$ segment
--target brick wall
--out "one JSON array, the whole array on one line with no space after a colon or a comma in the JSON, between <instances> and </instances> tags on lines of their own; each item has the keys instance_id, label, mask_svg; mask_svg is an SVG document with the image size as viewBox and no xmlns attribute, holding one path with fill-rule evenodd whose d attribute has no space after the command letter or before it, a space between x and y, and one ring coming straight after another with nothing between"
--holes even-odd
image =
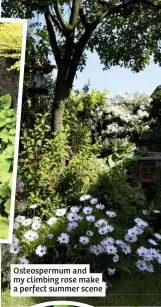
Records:
<instances>
[{"instance_id":1,"label":"brick wall","mask_svg":"<svg viewBox=\"0 0 161 307\"><path fill-rule=\"evenodd\" d=\"M136 166L134 170L134 173L137 174L137 175L141 181L145 181L147 180L151 181L155 181L157 171L159 166L161 166L161 158L156 158L141 157L138 161Z\"/></svg>"}]
</instances>

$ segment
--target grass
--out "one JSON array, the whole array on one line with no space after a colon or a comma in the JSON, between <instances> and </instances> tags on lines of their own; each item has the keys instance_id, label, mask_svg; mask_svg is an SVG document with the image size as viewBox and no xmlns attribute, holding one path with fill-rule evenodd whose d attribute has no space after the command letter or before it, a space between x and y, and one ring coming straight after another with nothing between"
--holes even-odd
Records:
<instances>
[{"instance_id":1,"label":"grass","mask_svg":"<svg viewBox=\"0 0 161 307\"><path fill-rule=\"evenodd\" d=\"M79 298L71 297L64 298L51 297L45 298L31 297L33 298L23 297L19 298L15 297L11 297L9 290L2 293L2 303L1 307L30 307L36 304L44 302L65 300L70 301L80 302L95 306L161 306L161 272L158 272L151 275L131 275L121 275L121 277L115 278L113 277L110 282L114 286L109 289L108 293L105 298L101 298L83 297Z\"/></svg>"}]
</instances>

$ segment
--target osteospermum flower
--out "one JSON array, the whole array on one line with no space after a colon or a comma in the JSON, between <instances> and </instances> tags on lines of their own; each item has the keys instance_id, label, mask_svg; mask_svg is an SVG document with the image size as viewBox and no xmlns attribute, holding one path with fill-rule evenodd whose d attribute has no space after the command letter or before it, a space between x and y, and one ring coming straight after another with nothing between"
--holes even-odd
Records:
<instances>
[{"instance_id":1,"label":"osteospermum flower","mask_svg":"<svg viewBox=\"0 0 161 307\"><path fill-rule=\"evenodd\" d=\"M157 239L161 240L161 234L157 233L154 234L154 235Z\"/></svg>"},{"instance_id":2,"label":"osteospermum flower","mask_svg":"<svg viewBox=\"0 0 161 307\"><path fill-rule=\"evenodd\" d=\"M55 213L56 216L64 216L67 210L66 208L60 208L62 209L57 209Z\"/></svg>"},{"instance_id":3,"label":"osteospermum flower","mask_svg":"<svg viewBox=\"0 0 161 307\"><path fill-rule=\"evenodd\" d=\"M63 233L58 237L57 241L60 243L64 243L65 244L69 243L70 239L69 235L67 233Z\"/></svg>"},{"instance_id":4,"label":"osteospermum flower","mask_svg":"<svg viewBox=\"0 0 161 307\"><path fill-rule=\"evenodd\" d=\"M70 209L70 211L74 213L78 213L80 211L81 207L77 206L72 206Z\"/></svg>"},{"instance_id":5,"label":"osteospermum flower","mask_svg":"<svg viewBox=\"0 0 161 307\"><path fill-rule=\"evenodd\" d=\"M126 245L126 243L121 240L116 240L116 244L121 247L127 246Z\"/></svg>"},{"instance_id":6,"label":"osteospermum flower","mask_svg":"<svg viewBox=\"0 0 161 307\"><path fill-rule=\"evenodd\" d=\"M112 237L109 237L105 238L105 239L101 241L101 245L103 245L105 247L109 246L114 244L115 241L114 240Z\"/></svg>"},{"instance_id":7,"label":"osteospermum flower","mask_svg":"<svg viewBox=\"0 0 161 307\"><path fill-rule=\"evenodd\" d=\"M139 227L144 228L148 226L148 223L143 220L139 218L137 218L134 220Z\"/></svg>"},{"instance_id":8,"label":"osteospermum flower","mask_svg":"<svg viewBox=\"0 0 161 307\"><path fill-rule=\"evenodd\" d=\"M83 208L83 213L87 214L91 214L93 210L93 208L89 206L87 206Z\"/></svg>"},{"instance_id":9,"label":"osteospermum flower","mask_svg":"<svg viewBox=\"0 0 161 307\"><path fill-rule=\"evenodd\" d=\"M114 268L108 268L107 274L110 275L114 275L116 271L116 269Z\"/></svg>"},{"instance_id":10,"label":"osteospermum flower","mask_svg":"<svg viewBox=\"0 0 161 307\"><path fill-rule=\"evenodd\" d=\"M32 230L27 231L25 234L24 232L24 236L23 234L24 238L28 240L29 241L33 241L37 239L38 239L39 236L37 232Z\"/></svg>"},{"instance_id":11,"label":"osteospermum flower","mask_svg":"<svg viewBox=\"0 0 161 307\"><path fill-rule=\"evenodd\" d=\"M21 224L24 219L25 221L25 216L22 216L20 215L15 218L15 222L20 223Z\"/></svg>"},{"instance_id":12,"label":"osteospermum flower","mask_svg":"<svg viewBox=\"0 0 161 307\"><path fill-rule=\"evenodd\" d=\"M98 199L96 198L91 198L90 201L91 204L96 204L98 201Z\"/></svg>"},{"instance_id":13,"label":"osteospermum flower","mask_svg":"<svg viewBox=\"0 0 161 307\"><path fill-rule=\"evenodd\" d=\"M144 229L139 227L140 226L134 226L134 227L128 230L128 234L131 236L134 236L139 235L144 233Z\"/></svg>"},{"instance_id":14,"label":"osteospermum flower","mask_svg":"<svg viewBox=\"0 0 161 307\"><path fill-rule=\"evenodd\" d=\"M12 244L18 245L19 241L19 240L13 233L12 240Z\"/></svg>"},{"instance_id":15,"label":"osteospermum flower","mask_svg":"<svg viewBox=\"0 0 161 307\"><path fill-rule=\"evenodd\" d=\"M116 254L112 259L114 263L118 262L119 260L119 255Z\"/></svg>"},{"instance_id":16,"label":"osteospermum flower","mask_svg":"<svg viewBox=\"0 0 161 307\"><path fill-rule=\"evenodd\" d=\"M104 206L106 205L100 203L96 204L96 208L100 210L102 210L106 207Z\"/></svg>"},{"instance_id":17,"label":"osteospermum flower","mask_svg":"<svg viewBox=\"0 0 161 307\"><path fill-rule=\"evenodd\" d=\"M105 226L107 226L108 222L106 219L102 219L98 220L95 224L95 225L97 228Z\"/></svg>"},{"instance_id":18,"label":"osteospermum flower","mask_svg":"<svg viewBox=\"0 0 161 307\"><path fill-rule=\"evenodd\" d=\"M33 230L38 230L40 228L41 224L38 222L34 222L31 227Z\"/></svg>"},{"instance_id":19,"label":"osteospermum flower","mask_svg":"<svg viewBox=\"0 0 161 307\"><path fill-rule=\"evenodd\" d=\"M147 263L144 261L140 260L139 259L136 263L137 268L139 268L139 270L144 271L148 270L147 269Z\"/></svg>"},{"instance_id":20,"label":"osteospermum flower","mask_svg":"<svg viewBox=\"0 0 161 307\"><path fill-rule=\"evenodd\" d=\"M89 249L90 251L90 253L92 253L96 255L100 255L103 251L103 249L101 245L91 245Z\"/></svg>"},{"instance_id":21,"label":"osteospermum flower","mask_svg":"<svg viewBox=\"0 0 161 307\"><path fill-rule=\"evenodd\" d=\"M27 226L31 225L32 221L33 220L29 218L24 220L23 219L22 224L23 226Z\"/></svg>"},{"instance_id":22,"label":"osteospermum flower","mask_svg":"<svg viewBox=\"0 0 161 307\"><path fill-rule=\"evenodd\" d=\"M148 215L148 211L147 210L143 210L142 212L144 215Z\"/></svg>"},{"instance_id":23,"label":"osteospermum flower","mask_svg":"<svg viewBox=\"0 0 161 307\"><path fill-rule=\"evenodd\" d=\"M117 248L115 246L111 245L107 246L106 246L105 250L107 254L108 253L110 255L115 255L117 252Z\"/></svg>"},{"instance_id":24,"label":"osteospermum flower","mask_svg":"<svg viewBox=\"0 0 161 307\"><path fill-rule=\"evenodd\" d=\"M49 218L49 220L47 222L48 225L52 225L56 224L56 223L58 219L56 217L53 217Z\"/></svg>"},{"instance_id":25,"label":"osteospermum flower","mask_svg":"<svg viewBox=\"0 0 161 307\"><path fill-rule=\"evenodd\" d=\"M15 222L13 226L13 229L18 229L20 226L21 225L17 222Z\"/></svg>"},{"instance_id":26,"label":"osteospermum flower","mask_svg":"<svg viewBox=\"0 0 161 307\"><path fill-rule=\"evenodd\" d=\"M157 214L160 213L160 210L153 210L153 212Z\"/></svg>"},{"instance_id":27,"label":"osteospermum flower","mask_svg":"<svg viewBox=\"0 0 161 307\"><path fill-rule=\"evenodd\" d=\"M149 243L153 245L158 245L156 241L152 239L148 239Z\"/></svg>"},{"instance_id":28,"label":"osteospermum flower","mask_svg":"<svg viewBox=\"0 0 161 307\"><path fill-rule=\"evenodd\" d=\"M85 233L89 236L93 236L94 234L94 232L90 230L89 230Z\"/></svg>"},{"instance_id":29,"label":"osteospermum flower","mask_svg":"<svg viewBox=\"0 0 161 307\"><path fill-rule=\"evenodd\" d=\"M10 247L10 253L13 254L18 254L21 249L21 247L20 246L16 244L12 244Z\"/></svg>"},{"instance_id":30,"label":"osteospermum flower","mask_svg":"<svg viewBox=\"0 0 161 307\"><path fill-rule=\"evenodd\" d=\"M29 260L27 258L23 257L19 259L21 264L29 264Z\"/></svg>"},{"instance_id":31,"label":"osteospermum flower","mask_svg":"<svg viewBox=\"0 0 161 307\"><path fill-rule=\"evenodd\" d=\"M122 251L125 255L126 253L126 255L131 253L131 247L128 245L126 245L122 247Z\"/></svg>"},{"instance_id":32,"label":"osteospermum flower","mask_svg":"<svg viewBox=\"0 0 161 307\"><path fill-rule=\"evenodd\" d=\"M74 229L78 226L78 223L74 221L70 223L69 222L67 229L67 231L70 231Z\"/></svg>"},{"instance_id":33,"label":"osteospermum flower","mask_svg":"<svg viewBox=\"0 0 161 307\"><path fill-rule=\"evenodd\" d=\"M141 246L141 247L137 249L136 253L140 256L141 256L145 257L148 253L148 249L144 247Z\"/></svg>"},{"instance_id":34,"label":"osteospermum flower","mask_svg":"<svg viewBox=\"0 0 161 307\"><path fill-rule=\"evenodd\" d=\"M107 225L107 226L100 227L98 230L99 234L103 235L108 233L109 231L109 227L107 227L111 225Z\"/></svg>"},{"instance_id":35,"label":"osteospermum flower","mask_svg":"<svg viewBox=\"0 0 161 307\"><path fill-rule=\"evenodd\" d=\"M82 236L79 238L79 242L83 244L84 244L84 245L89 243L89 237L87 236Z\"/></svg>"},{"instance_id":36,"label":"osteospermum flower","mask_svg":"<svg viewBox=\"0 0 161 307\"><path fill-rule=\"evenodd\" d=\"M34 222L41 222L41 218L37 216L34 216L32 220Z\"/></svg>"},{"instance_id":37,"label":"osteospermum flower","mask_svg":"<svg viewBox=\"0 0 161 307\"><path fill-rule=\"evenodd\" d=\"M47 247L45 246L40 245L36 248L35 253L40 257L41 257L47 254Z\"/></svg>"},{"instance_id":38,"label":"osteospermum flower","mask_svg":"<svg viewBox=\"0 0 161 307\"><path fill-rule=\"evenodd\" d=\"M80 200L81 202L87 200L89 200L91 197L91 195L82 195L80 198Z\"/></svg>"},{"instance_id":39,"label":"osteospermum flower","mask_svg":"<svg viewBox=\"0 0 161 307\"><path fill-rule=\"evenodd\" d=\"M137 237L135 235L131 236L128 234L126 234L124 238L125 238L125 241L130 242L132 243L137 241Z\"/></svg>"},{"instance_id":40,"label":"osteospermum flower","mask_svg":"<svg viewBox=\"0 0 161 307\"><path fill-rule=\"evenodd\" d=\"M117 214L113 211L106 211L106 215L111 218L117 217L116 216Z\"/></svg>"},{"instance_id":41,"label":"osteospermum flower","mask_svg":"<svg viewBox=\"0 0 161 307\"><path fill-rule=\"evenodd\" d=\"M94 222L95 220L95 216L89 215L87 217L86 215L86 220L90 222Z\"/></svg>"},{"instance_id":42,"label":"osteospermum flower","mask_svg":"<svg viewBox=\"0 0 161 307\"><path fill-rule=\"evenodd\" d=\"M68 214L67 217L68 221L73 222L74 221L78 221L78 215L79 214L72 212Z\"/></svg>"}]
</instances>

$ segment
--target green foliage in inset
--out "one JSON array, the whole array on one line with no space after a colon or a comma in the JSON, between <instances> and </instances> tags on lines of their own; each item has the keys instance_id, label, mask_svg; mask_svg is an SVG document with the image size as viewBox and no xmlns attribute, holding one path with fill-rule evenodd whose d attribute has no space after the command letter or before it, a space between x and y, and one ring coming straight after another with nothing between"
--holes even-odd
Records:
<instances>
[{"instance_id":1,"label":"green foliage in inset","mask_svg":"<svg viewBox=\"0 0 161 307\"><path fill-rule=\"evenodd\" d=\"M7 70L11 70L15 69L20 70L20 62L21 54L22 42L23 24L19 23L5 22L0 22L0 57L1 61L8 58L11 59L15 60L15 63Z\"/></svg>"},{"instance_id":2,"label":"green foliage in inset","mask_svg":"<svg viewBox=\"0 0 161 307\"><path fill-rule=\"evenodd\" d=\"M3 216L0 216L0 238L2 239L7 238L8 234L8 225L9 223L8 218L10 211L11 187L12 189L12 172L13 168L14 150L15 139L16 125L16 110L11 108L11 98L9 94L4 96L0 97L0 204L1 202L0 210L0 214Z\"/></svg>"}]
</instances>

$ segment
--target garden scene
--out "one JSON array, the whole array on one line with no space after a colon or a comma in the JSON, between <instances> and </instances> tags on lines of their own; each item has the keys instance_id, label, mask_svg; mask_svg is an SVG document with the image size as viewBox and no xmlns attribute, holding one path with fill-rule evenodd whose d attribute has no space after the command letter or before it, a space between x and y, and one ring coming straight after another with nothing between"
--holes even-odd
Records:
<instances>
[{"instance_id":1,"label":"garden scene","mask_svg":"<svg viewBox=\"0 0 161 307\"><path fill-rule=\"evenodd\" d=\"M20 23L15 24L8 22L4 22L0 21L0 64L1 66L0 71L1 75L0 80L0 203L1 201L0 210L0 239L7 239L8 237L10 210L12 183L13 160L14 158L15 132L16 134L16 111L18 91L19 76L20 64L21 53L22 39L22 31L23 27Z\"/></svg>"},{"instance_id":2,"label":"garden scene","mask_svg":"<svg viewBox=\"0 0 161 307\"><path fill-rule=\"evenodd\" d=\"M74 84L78 71L83 71L87 63L86 51L97 52L104 69L109 69L113 66L123 66L137 72L144 70L153 57L155 63L161 64L160 50L160 24L161 2L145 0L133 1L85 1L81 0L65 1L34 1L30 4L24 0L22 3L4 0L2 4L4 17L16 17L29 19L28 30L23 100L16 195L13 242L11 246L2 245L2 306L29 307L37 303L52 301L53 298L18 298L10 297L10 263L29 264L90 264L91 272L103 273L108 295L104 298L73 298L73 300L96 306L159 306L161 301L160 291L161 255L161 140L161 87L154 88L150 95L138 92L111 95L110 91L94 89L88 83L78 90L74 89ZM38 16L37 22L34 16Z\"/></svg>"}]
</instances>

